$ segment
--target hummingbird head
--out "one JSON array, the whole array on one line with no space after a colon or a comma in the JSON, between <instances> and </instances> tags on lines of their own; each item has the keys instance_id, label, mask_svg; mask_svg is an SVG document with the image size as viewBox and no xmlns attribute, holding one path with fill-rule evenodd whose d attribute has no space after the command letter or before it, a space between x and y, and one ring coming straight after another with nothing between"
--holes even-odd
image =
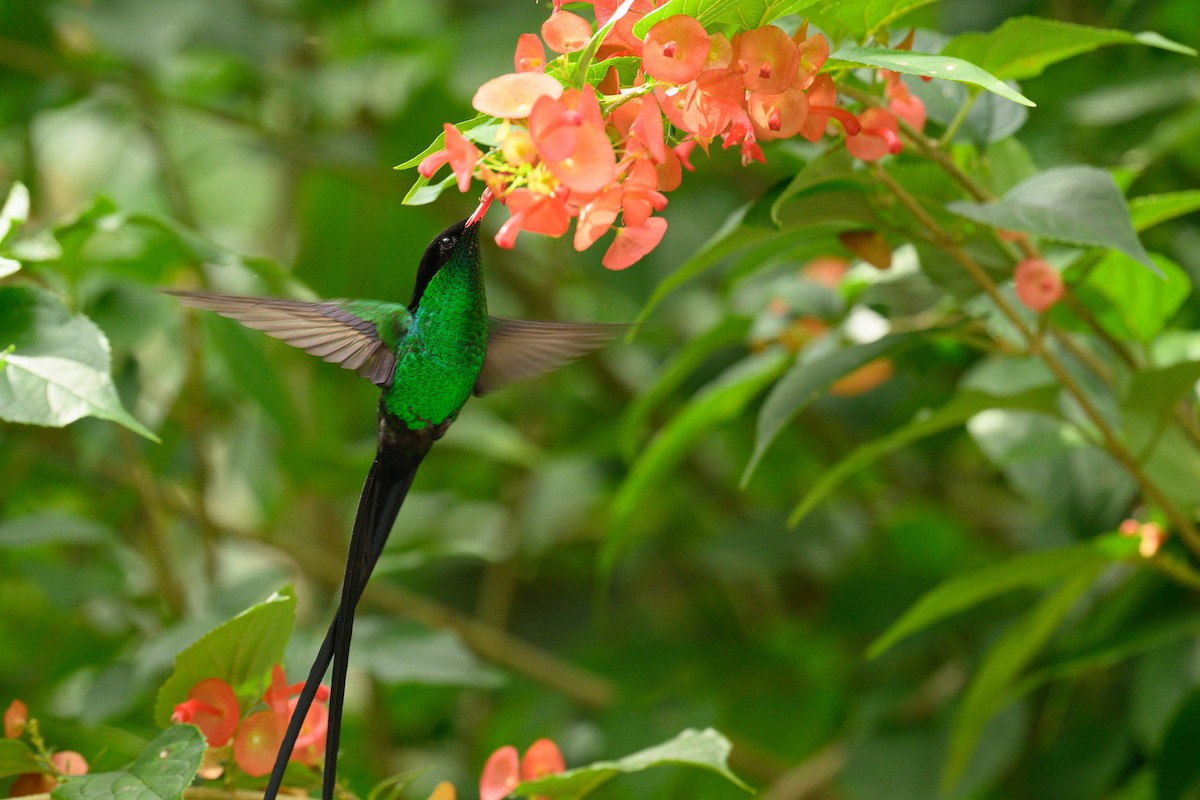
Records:
<instances>
[{"instance_id":1,"label":"hummingbird head","mask_svg":"<svg viewBox=\"0 0 1200 800\"><path fill-rule=\"evenodd\" d=\"M412 313L416 313L423 295L429 284L444 265L456 260L466 260L473 263L478 263L480 258L478 243L479 224L491 203L492 195L491 190L485 190L478 208L466 219L452 225L440 233L427 247L421 259L417 273L413 295L408 307Z\"/></svg>"}]
</instances>

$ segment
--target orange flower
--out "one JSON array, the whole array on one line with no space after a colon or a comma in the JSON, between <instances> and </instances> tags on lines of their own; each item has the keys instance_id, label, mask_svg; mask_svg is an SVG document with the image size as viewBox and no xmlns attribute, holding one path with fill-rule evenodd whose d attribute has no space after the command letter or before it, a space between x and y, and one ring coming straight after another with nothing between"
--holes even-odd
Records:
<instances>
[{"instance_id":1,"label":"orange flower","mask_svg":"<svg viewBox=\"0 0 1200 800\"><path fill-rule=\"evenodd\" d=\"M468 190L473 172L482 154L474 145L461 134L455 126L445 123L444 128L445 147L422 160L418 166L418 173L427 178L432 177L444 164L449 163L456 177L459 190L464 192Z\"/></svg>"},{"instance_id":2,"label":"orange flower","mask_svg":"<svg viewBox=\"0 0 1200 800\"><path fill-rule=\"evenodd\" d=\"M563 94L563 87L557 80L541 72L525 71L502 75L486 82L477 90L472 100L473 107L482 113L504 119L523 119L529 116L537 100L543 97L557 99Z\"/></svg>"},{"instance_id":3,"label":"orange flower","mask_svg":"<svg viewBox=\"0 0 1200 800\"><path fill-rule=\"evenodd\" d=\"M519 188L511 192L504 201L510 213L510 217L501 227L495 238L496 244L505 249L514 248L517 235L523 230L535 233L556 237L566 232L570 223L570 214L559 196L532 191L526 188Z\"/></svg>"},{"instance_id":4,"label":"orange flower","mask_svg":"<svg viewBox=\"0 0 1200 800\"><path fill-rule=\"evenodd\" d=\"M28 710L26 704L18 699L14 699L6 709L3 716L4 734L7 738L17 738L23 735L28 718Z\"/></svg>"},{"instance_id":5,"label":"orange flower","mask_svg":"<svg viewBox=\"0 0 1200 800\"><path fill-rule=\"evenodd\" d=\"M683 14L678 14L657 22L647 33L643 50L642 61L646 73L656 79L676 84L682 84L694 80L705 67L710 51L709 36L701 24L694 18Z\"/></svg>"},{"instance_id":6,"label":"orange flower","mask_svg":"<svg viewBox=\"0 0 1200 800\"><path fill-rule=\"evenodd\" d=\"M656 247L664 236L667 228L667 221L660 217L650 217L641 226L619 228L615 238L602 260L602 265L611 270L618 271L630 266Z\"/></svg>"},{"instance_id":7,"label":"orange flower","mask_svg":"<svg viewBox=\"0 0 1200 800\"><path fill-rule=\"evenodd\" d=\"M235 693L227 682L218 678L209 678L194 685L188 693L188 700L175 706L171 719L174 723L191 723L199 727L210 747L221 747L229 742L237 728L241 712Z\"/></svg>"},{"instance_id":8,"label":"orange flower","mask_svg":"<svg viewBox=\"0 0 1200 800\"><path fill-rule=\"evenodd\" d=\"M569 189L576 192L590 193L602 190L615 176L616 160L612 145L609 140L594 89L590 85L582 91L568 90L558 99L543 97L536 102L529 120L529 130L543 162L553 175Z\"/></svg>"},{"instance_id":9,"label":"orange flower","mask_svg":"<svg viewBox=\"0 0 1200 800\"><path fill-rule=\"evenodd\" d=\"M592 25L584 18L567 11L555 10L542 26L541 33L548 47L556 53L569 53L581 50L586 46L592 35Z\"/></svg>"},{"instance_id":10,"label":"orange flower","mask_svg":"<svg viewBox=\"0 0 1200 800\"><path fill-rule=\"evenodd\" d=\"M861 128L853 134L847 129L846 148L854 157L869 161L875 161L890 153L898 155L902 146L899 137L899 128L895 116L888 110L881 108L869 108L858 117Z\"/></svg>"},{"instance_id":11,"label":"orange flower","mask_svg":"<svg viewBox=\"0 0 1200 800\"><path fill-rule=\"evenodd\" d=\"M733 41L735 67L741 74L745 87L748 91L769 94L777 94L789 87L795 78L800 61L799 49L794 41L781 29L772 25L768 25L739 33Z\"/></svg>"},{"instance_id":12,"label":"orange flower","mask_svg":"<svg viewBox=\"0 0 1200 800\"><path fill-rule=\"evenodd\" d=\"M514 55L514 65L517 72L544 72L546 60L544 48L540 39L534 34L526 33L519 36Z\"/></svg>"}]
</instances>

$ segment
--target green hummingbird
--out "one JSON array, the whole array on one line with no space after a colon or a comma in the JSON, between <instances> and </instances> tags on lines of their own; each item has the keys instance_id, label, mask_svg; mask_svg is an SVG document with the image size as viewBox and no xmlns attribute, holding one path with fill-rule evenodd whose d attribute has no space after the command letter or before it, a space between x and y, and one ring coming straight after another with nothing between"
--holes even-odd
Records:
<instances>
[{"instance_id":1,"label":"green hummingbird","mask_svg":"<svg viewBox=\"0 0 1200 800\"><path fill-rule=\"evenodd\" d=\"M213 311L356 372L384 389L378 407L378 446L375 460L366 478L352 530L339 605L309 673L277 755L263 800L274 800L300 729L327 669L333 663L323 783L323 800L333 800L346 674L354 612L418 468L435 441L442 437L472 394L482 394L511 381L536 376L603 344L625 326L514 320L488 316L478 236L479 224L492 198L486 194L473 215L443 231L426 248L418 268L413 296L408 305L374 300L335 300L316 302L167 290L186 306Z\"/></svg>"}]
</instances>

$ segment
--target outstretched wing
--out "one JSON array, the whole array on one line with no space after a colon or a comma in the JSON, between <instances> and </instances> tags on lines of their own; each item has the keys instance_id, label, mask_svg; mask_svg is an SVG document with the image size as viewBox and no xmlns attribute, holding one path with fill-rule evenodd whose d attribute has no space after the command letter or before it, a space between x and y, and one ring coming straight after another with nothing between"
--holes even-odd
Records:
<instances>
[{"instance_id":1,"label":"outstretched wing","mask_svg":"<svg viewBox=\"0 0 1200 800\"><path fill-rule=\"evenodd\" d=\"M213 311L343 367L354 370L361 376L382 387L392 382L396 363L393 348L396 340L408 326L411 316L403 305L371 301L335 301L315 302L197 292L164 290L165 294L176 296L186 306Z\"/></svg>"},{"instance_id":2,"label":"outstretched wing","mask_svg":"<svg viewBox=\"0 0 1200 800\"><path fill-rule=\"evenodd\" d=\"M482 369L474 390L476 395L484 394L510 382L530 378L552 370L575 358L601 346L629 327L621 324L581 323L534 321L489 317L489 333L486 354Z\"/></svg>"}]
</instances>

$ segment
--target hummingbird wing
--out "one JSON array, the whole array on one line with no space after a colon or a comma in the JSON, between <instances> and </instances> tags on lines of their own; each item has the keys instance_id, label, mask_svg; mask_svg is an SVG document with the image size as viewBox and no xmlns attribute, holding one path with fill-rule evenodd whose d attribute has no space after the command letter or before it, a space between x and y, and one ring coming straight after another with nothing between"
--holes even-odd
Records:
<instances>
[{"instance_id":1,"label":"hummingbird wing","mask_svg":"<svg viewBox=\"0 0 1200 800\"><path fill-rule=\"evenodd\" d=\"M601 346L627 329L627 325L617 324L534 321L489 317L489 332L485 359L474 390L475 395L482 395L510 382L530 378L552 370L575 358Z\"/></svg>"},{"instance_id":2,"label":"hummingbird wing","mask_svg":"<svg viewBox=\"0 0 1200 800\"><path fill-rule=\"evenodd\" d=\"M175 296L186 306L213 311L345 368L354 370L361 376L380 386L387 386L393 379L396 364L393 346L410 322L411 314L403 305L373 301L331 301L317 302L185 291L164 290L165 294Z\"/></svg>"}]
</instances>

